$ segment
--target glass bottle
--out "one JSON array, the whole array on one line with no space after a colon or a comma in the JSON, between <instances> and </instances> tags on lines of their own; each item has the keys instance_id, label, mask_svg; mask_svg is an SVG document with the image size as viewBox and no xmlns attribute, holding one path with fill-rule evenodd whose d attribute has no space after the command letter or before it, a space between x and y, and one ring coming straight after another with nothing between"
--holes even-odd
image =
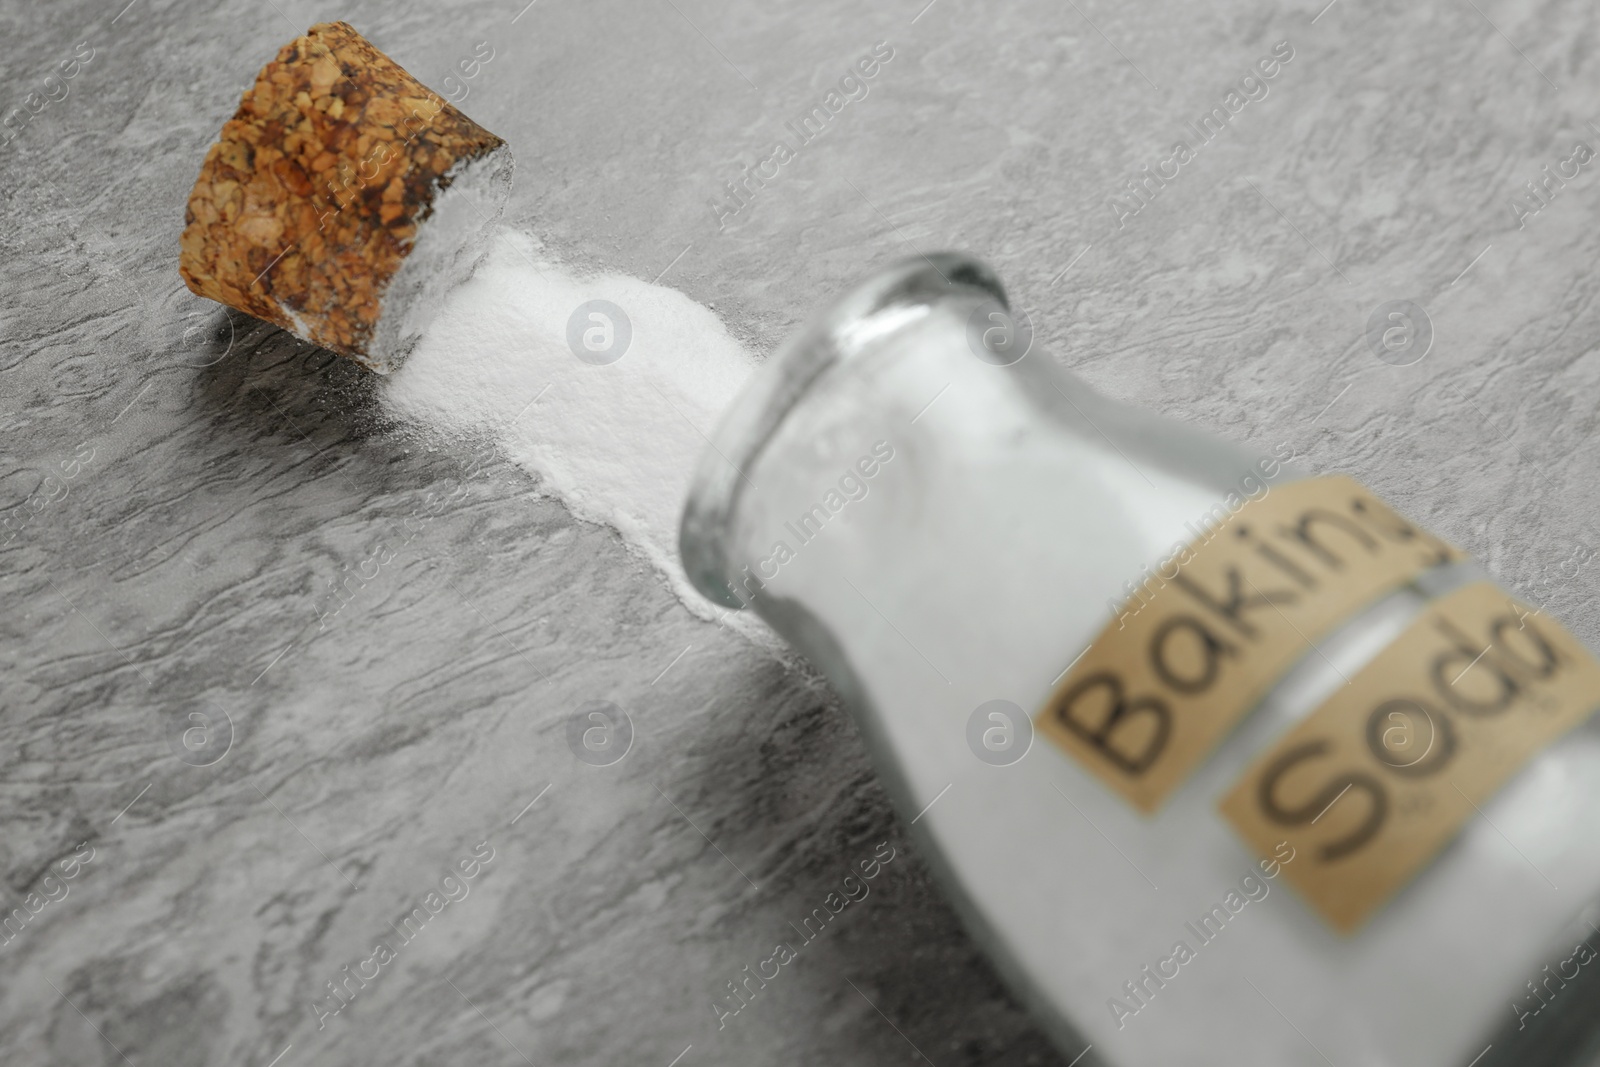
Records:
<instances>
[{"instance_id":1,"label":"glass bottle","mask_svg":"<svg viewBox=\"0 0 1600 1067\"><path fill-rule=\"evenodd\" d=\"M889 792L970 931L1069 1058L1133 1067L1194 1063L1431 1067L1563 1061L1593 1033L1594 967L1576 961L1579 940L1599 937L1583 912L1600 887L1600 853L1580 829L1600 825L1600 732L1587 723L1545 747L1463 826L1451 844L1357 931L1341 935L1305 904L1218 814L1217 800L1263 750L1384 649L1430 602L1487 576L1472 562L1444 562L1374 600L1314 643L1152 816L1136 811L1032 727L1029 720L1175 543L1187 542L1220 500L1299 478L1283 454L1256 455L1205 433L1098 395L1036 349L990 270L970 258L947 254L910 260L866 280L808 325L758 372L704 453L682 520L681 551L690 580L713 601L753 610L824 671L853 712ZM1248 876L1265 889L1213 937L1193 925ZM1180 940L1193 951L1173 974L1167 963Z\"/></svg>"}]
</instances>

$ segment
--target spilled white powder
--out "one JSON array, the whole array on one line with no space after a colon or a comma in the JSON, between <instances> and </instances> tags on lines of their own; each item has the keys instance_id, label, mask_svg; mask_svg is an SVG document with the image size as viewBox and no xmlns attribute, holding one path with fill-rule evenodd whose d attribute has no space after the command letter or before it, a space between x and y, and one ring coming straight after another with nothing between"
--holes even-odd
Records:
<instances>
[{"instance_id":1,"label":"spilled white powder","mask_svg":"<svg viewBox=\"0 0 1600 1067\"><path fill-rule=\"evenodd\" d=\"M394 412L446 437L491 436L511 461L532 473L579 518L613 527L635 551L660 570L690 609L708 617L719 613L691 587L677 557L677 527L692 473L718 422L756 365L754 359L728 332L715 313L676 290L617 275L579 276L541 257L532 238L507 231L496 237L491 252L470 280L452 292L409 359L385 383L386 400ZM580 359L569 342L569 320L580 307L593 300L608 301L622 311L632 335L619 360L601 366ZM622 336L622 323L595 319L580 315L579 347L584 333L602 351Z\"/></svg>"}]
</instances>

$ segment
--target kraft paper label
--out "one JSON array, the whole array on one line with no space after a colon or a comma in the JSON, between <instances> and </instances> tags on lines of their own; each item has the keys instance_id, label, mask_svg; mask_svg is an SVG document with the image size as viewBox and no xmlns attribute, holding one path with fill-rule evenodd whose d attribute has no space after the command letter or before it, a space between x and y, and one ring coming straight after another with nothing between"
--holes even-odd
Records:
<instances>
[{"instance_id":1,"label":"kraft paper label","mask_svg":"<svg viewBox=\"0 0 1600 1067\"><path fill-rule=\"evenodd\" d=\"M1379 597L1438 564L1466 558L1459 550L1407 522L1350 478L1338 476L1288 483L1247 504L1147 573L1145 583L1070 670L1035 719L1036 727L1142 812L1154 812L1297 660L1314 652L1314 642Z\"/></svg>"},{"instance_id":2,"label":"kraft paper label","mask_svg":"<svg viewBox=\"0 0 1600 1067\"><path fill-rule=\"evenodd\" d=\"M1540 616L1491 583L1477 583L1433 603L1393 643L1259 759L1221 801L1221 811L1243 837L1265 856L1287 839L1302 859L1284 873L1317 910L1341 932L1351 932L1432 860L1501 785L1543 747L1587 718L1600 703L1600 668L1581 643L1548 617Z\"/></svg>"}]
</instances>

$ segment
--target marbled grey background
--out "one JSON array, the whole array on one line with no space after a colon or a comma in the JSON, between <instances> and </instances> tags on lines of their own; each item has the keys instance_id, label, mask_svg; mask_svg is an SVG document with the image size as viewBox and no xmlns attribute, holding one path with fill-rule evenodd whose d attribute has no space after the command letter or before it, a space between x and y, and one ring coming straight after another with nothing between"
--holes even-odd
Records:
<instances>
[{"instance_id":1,"label":"marbled grey background","mask_svg":"<svg viewBox=\"0 0 1600 1067\"><path fill-rule=\"evenodd\" d=\"M1519 223L1513 199L1582 141L1600 144L1596 7L1581 0L1149 0L737 3L732 0L357 0L4 1L0 21L7 113L83 42L95 55L0 153L0 441L0 605L0 909L20 908L55 863L88 841L95 858L0 951L0 1061L9 1064L659 1064L1064 1064L1009 997L937 894L865 760L854 726L817 678L690 614L610 530L576 522L513 466L428 442L386 421L365 372L187 295L175 270L184 203L205 150L264 60L313 22L343 17L434 88L485 39L496 49L461 106L512 143L520 159L511 218L568 261L664 280L714 307L761 354L853 277L915 250L965 247L995 264L1053 352L1100 389L1264 447L1290 442L1317 468L1349 471L1478 556L1597 644L1592 568L1561 566L1579 544L1594 545L1598 209L1592 165ZM897 53L860 100L720 232L709 200L876 41ZM899 850L873 888L720 1033L708 1005L883 840ZM1108 201L1285 37L1294 60L1150 205L1120 224ZM486 840L496 857L457 902L320 1031L311 1005L457 862ZM1361 336L1375 307L1400 298L1424 305L1437 335L1428 356L1407 368L1380 363ZM620 764L591 768L567 750L566 719L597 698L628 708L638 736ZM328 619L332 585L381 551L395 558Z\"/></svg>"}]
</instances>

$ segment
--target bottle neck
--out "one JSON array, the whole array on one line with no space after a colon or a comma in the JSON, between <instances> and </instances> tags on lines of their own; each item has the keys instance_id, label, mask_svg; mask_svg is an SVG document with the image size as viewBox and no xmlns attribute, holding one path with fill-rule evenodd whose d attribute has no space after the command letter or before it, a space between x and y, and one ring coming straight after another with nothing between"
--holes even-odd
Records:
<instances>
[{"instance_id":1,"label":"bottle neck","mask_svg":"<svg viewBox=\"0 0 1600 1067\"><path fill-rule=\"evenodd\" d=\"M823 360L804 348L787 350L779 359L824 362L756 445L737 457L720 440L716 461L738 466L733 505L715 534L721 599L746 605L784 632L788 613L766 607L781 598L830 631L840 647L861 650L882 644L938 682L940 676L1052 676L1111 619L1145 572L1237 502L1260 495L1292 473L1272 457L1254 457L1205 435L1097 395L1036 347L1010 366L984 358L973 327L995 304L989 291L966 286L883 307L845 324L824 343L848 345L848 357Z\"/></svg>"}]
</instances>

